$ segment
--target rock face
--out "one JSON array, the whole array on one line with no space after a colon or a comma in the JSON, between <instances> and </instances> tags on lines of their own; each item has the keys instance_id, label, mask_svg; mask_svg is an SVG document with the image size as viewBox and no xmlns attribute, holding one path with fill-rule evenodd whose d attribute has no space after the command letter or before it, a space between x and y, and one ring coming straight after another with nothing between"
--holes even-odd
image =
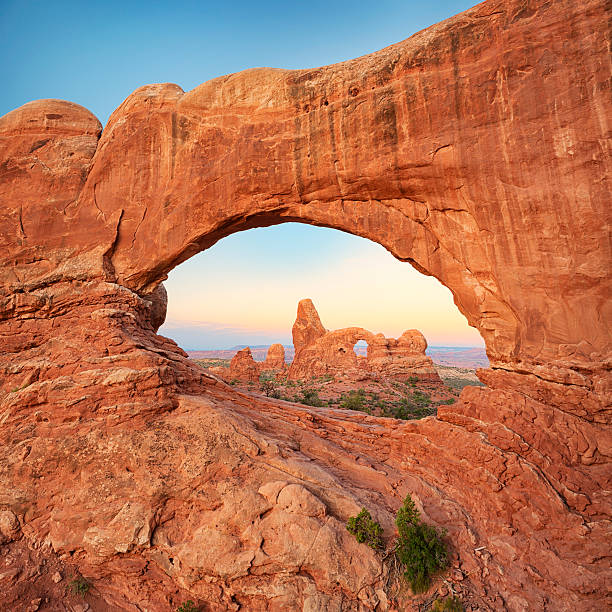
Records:
<instances>
[{"instance_id":1,"label":"rock face","mask_svg":"<svg viewBox=\"0 0 612 612\"><path fill-rule=\"evenodd\" d=\"M226 368L211 368L208 370L228 381L236 380L247 382L258 382L261 372L269 372L284 373L286 369L284 347L279 344L273 344L269 348L264 362L256 362L253 358L250 347L246 347L237 352L231 360L229 370Z\"/></svg>"},{"instance_id":2,"label":"rock face","mask_svg":"<svg viewBox=\"0 0 612 612\"><path fill-rule=\"evenodd\" d=\"M286 369L285 356L285 351L282 345L277 343L270 346L267 353L266 358L262 366L262 370L273 371L278 371L282 372Z\"/></svg>"},{"instance_id":3,"label":"rock face","mask_svg":"<svg viewBox=\"0 0 612 612\"><path fill-rule=\"evenodd\" d=\"M294 348L294 357L306 347L311 345L326 334L327 330L323 326L314 305L310 299L302 299L298 304L297 315L292 329L292 333Z\"/></svg>"},{"instance_id":4,"label":"rock face","mask_svg":"<svg viewBox=\"0 0 612 612\"><path fill-rule=\"evenodd\" d=\"M420 379L441 382L431 359L425 355L427 344L423 335L417 330L405 331L399 339L386 338L381 334L374 334L360 327L353 327L332 331L326 331L310 298L299 301L296 320L293 327L295 355L289 371L289 377L293 379L308 379L326 375L358 380L380 376L401 380L416 377ZM366 357L358 356L354 350L355 343L364 339L368 345Z\"/></svg>"},{"instance_id":5,"label":"rock face","mask_svg":"<svg viewBox=\"0 0 612 612\"><path fill-rule=\"evenodd\" d=\"M447 527L463 580L458 583L483 609L584 611L610 608L611 433L610 428L610 142L610 59L607 32L610 9L607 0L491 0L382 51L334 66L296 71L257 69L214 79L186 93L174 84L138 88L113 114L103 132L95 116L73 103L51 100L31 102L0 119L0 509L18 517L19 532L3 527L4 547L30 546L49 558L65 554L113 609L175 610L187 593L210 609L385 610L391 605L381 557L346 537L345 520L363 504L382 522L389 543L393 532L392 514L411 491L429 521ZM460 310L485 338L491 368L478 372L487 389L465 388L458 403L438 410L438 417L408 423L249 397L202 373L173 342L154 333L164 314L160 285L171 268L233 232L292 220L335 228L369 238L449 287ZM1 582L0 607L14 608ZM402 340L388 350L400 356L406 348ZM28 579L1 572L1 581Z\"/></svg>"},{"instance_id":6,"label":"rock face","mask_svg":"<svg viewBox=\"0 0 612 612\"><path fill-rule=\"evenodd\" d=\"M254 360L249 347L246 347L237 352L231 360L229 370L229 376L230 380L234 379L249 382L256 382L259 380L260 366Z\"/></svg>"}]
</instances>

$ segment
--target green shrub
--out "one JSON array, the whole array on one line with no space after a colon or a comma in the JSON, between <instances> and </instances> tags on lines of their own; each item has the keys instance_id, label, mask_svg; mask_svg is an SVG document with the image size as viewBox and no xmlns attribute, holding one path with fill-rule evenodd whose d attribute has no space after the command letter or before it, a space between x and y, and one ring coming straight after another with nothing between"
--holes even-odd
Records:
<instances>
[{"instance_id":1,"label":"green shrub","mask_svg":"<svg viewBox=\"0 0 612 612\"><path fill-rule=\"evenodd\" d=\"M415 387L417 382L418 382L418 377L416 376L410 376L405 383L407 385L413 387Z\"/></svg>"},{"instance_id":2,"label":"green shrub","mask_svg":"<svg viewBox=\"0 0 612 612\"><path fill-rule=\"evenodd\" d=\"M356 538L359 543L365 543L373 549L378 549L383 547L383 542L382 537L383 531L381 526L378 522L373 520L368 510L363 507L359 514L355 517L349 517L347 524L347 530Z\"/></svg>"},{"instance_id":3,"label":"green shrub","mask_svg":"<svg viewBox=\"0 0 612 612\"><path fill-rule=\"evenodd\" d=\"M348 393L341 395L339 408L366 412L371 414L371 410L369 406L366 405L365 400L366 402L365 391L362 389L349 391Z\"/></svg>"},{"instance_id":4,"label":"green shrub","mask_svg":"<svg viewBox=\"0 0 612 612\"><path fill-rule=\"evenodd\" d=\"M281 397L281 392L277 383L276 378L273 372L268 371L261 374L259 378L260 390L264 392L266 396L278 399L282 398Z\"/></svg>"},{"instance_id":5,"label":"green shrub","mask_svg":"<svg viewBox=\"0 0 612 612\"><path fill-rule=\"evenodd\" d=\"M416 405L425 407L431 405L431 400L429 395L418 390L413 392L412 397L412 402Z\"/></svg>"},{"instance_id":6,"label":"green shrub","mask_svg":"<svg viewBox=\"0 0 612 612\"><path fill-rule=\"evenodd\" d=\"M324 406L325 402L319 397L317 390L308 388L306 388L301 391L301 395L295 397L295 401L309 406L320 407Z\"/></svg>"},{"instance_id":7,"label":"green shrub","mask_svg":"<svg viewBox=\"0 0 612 612\"><path fill-rule=\"evenodd\" d=\"M430 404L429 396L417 392L410 398L405 397L395 402L387 404L383 407L382 416L395 418L404 420L415 419L419 419L428 416L436 415L437 411L437 407ZM415 400L414 396L418 394Z\"/></svg>"},{"instance_id":8,"label":"green shrub","mask_svg":"<svg viewBox=\"0 0 612 612\"><path fill-rule=\"evenodd\" d=\"M76 595L84 596L90 589L91 585L86 579L81 576L77 576L71 580L68 584L68 590L72 593Z\"/></svg>"},{"instance_id":9,"label":"green shrub","mask_svg":"<svg viewBox=\"0 0 612 612\"><path fill-rule=\"evenodd\" d=\"M464 612L464 608L461 601L458 597L450 597L450 596L444 599L436 599L433 604L431 610L433 612Z\"/></svg>"},{"instance_id":10,"label":"green shrub","mask_svg":"<svg viewBox=\"0 0 612 612\"><path fill-rule=\"evenodd\" d=\"M188 600L182 604L177 608L177 612L197 612L198 608L197 608L192 600Z\"/></svg>"},{"instance_id":11,"label":"green shrub","mask_svg":"<svg viewBox=\"0 0 612 612\"><path fill-rule=\"evenodd\" d=\"M410 495L406 496L403 506L397 511L396 522L399 534L395 551L398 559L404 567L404 574L413 592L418 593L426 591L430 587L432 576L447 566L447 551L443 539L447 533L443 530L439 530L434 527L422 523L419 513Z\"/></svg>"}]
</instances>

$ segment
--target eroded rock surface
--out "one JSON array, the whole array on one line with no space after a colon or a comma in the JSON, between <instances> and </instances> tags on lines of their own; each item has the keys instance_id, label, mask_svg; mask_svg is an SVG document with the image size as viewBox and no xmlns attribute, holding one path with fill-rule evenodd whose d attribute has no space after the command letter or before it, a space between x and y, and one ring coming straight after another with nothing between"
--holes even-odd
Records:
<instances>
[{"instance_id":1,"label":"eroded rock surface","mask_svg":"<svg viewBox=\"0 0 612 612\"><path fill-rule=\"evenodd\" d=\"M258 69L221 77L186 93L174 84L138 88L115 112L102 132L96 117L78 105L54 100L34 101L0 118L0 510L12 512L21 527L3 547L36 546L48 556L67 555L112 609L174 610L186 592L211 609L384 609L392 604L379 557L347 537L343 522L363 504L382 522L388 543L393 533L391 518L407 491L414 495L429 521L448 528L463 579L455 583L483 609L585 611L610 607L611 434L610 429L610 187L609 4L604 0L491 0L386 49L342 64L301 71ZM465 388L458 403L438 409L438 417L407 423L244 396L205 374L173 342L154 334L164 311L159 285L174 266L237 230L295 220L340 229L377 241L397 257L438 278L453 292L456 305L484 337L491 367L478 373L488 389ZM27 580L7 570L0 580Z\"/></svg>"},{"instance_id":2,"label":"eroded rock surface","mask_svg":"<svg viewBox=\"0 0 612 612\"><path fill-rule=\"evenodd\" d=\"M256 382L259 380L260 370L260 364L254 361L249 347L245 347L236 353L230 362L229 372L227 375L230 380L238 380L248 382Z\"/></svg>"},{"instance_id":3,"label":"eroded rock surface","mask_svg":"<svg viewBox=\"0 0 612 612\"><path fill-rule=\"evenodd\" d=\"M284 372L286 368L285 357L285 351L283 345L277 343L271 345L268 349L265 360L262 365L262 369L266 371Z\"/></svg>"}]
</instances>

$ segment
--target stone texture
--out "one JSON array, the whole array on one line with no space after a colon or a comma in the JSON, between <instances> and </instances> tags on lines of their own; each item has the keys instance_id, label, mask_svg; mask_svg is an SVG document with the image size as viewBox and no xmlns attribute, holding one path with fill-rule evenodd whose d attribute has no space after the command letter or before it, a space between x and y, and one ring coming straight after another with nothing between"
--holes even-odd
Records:
<instances>
[{"instance_id":1,"label":"stone texture","mask_svg":"<svg viewBox=\"0 0 612 612\"><path fill-rule=\"evenodd\" d=\"M428 344L419 330L407 330L399 339L385 338L383 334L375 334L362 328L354 327L328 331L323 327L315 307L310 299L304 299L299 302L293 330L295 356L288 373L291 379L309 379L327 375L355 380L361 380L371 377L385 377L397 380L406 380L411 377L422 379L442 383L431 359L424 354ZM366 357L358 356L354 350L355 343L364 339L368 345Z\"/></svg>"},{"instance_id":2,"label":"stone texture","mask_svg":"<svg viewBox=\"0 0 612 612\"><path fill-rule=\"evenodd\" d=\"M20 533L20 527L19 522L15 514L9 510L0 510L0 544L4 544L13 541L19 537Z\"/></svg>"},{"instance_id":3,"label":"stone texture","mask_svg":"<svg viewBox=\"0 0 612 612\"><path fill-rule=\"evenodd\" d=\"M236 353L230 362L229 372L227 374L228 380L237 380L249 382L258 382L260 373L260 364L256 363L253 358L249 347L245 347Z\"/></svg>"},{"instance_id":4,"label":"stone texture","mask_svg":"<svg viewBox=\"0 0 612 612\"><path fill-rule=\"evenodd\" d=\"M382 51L337 65L298 71L258 69L221 77L186 93L172 84L142 86L114 112L103 132L97 119L79 105L53 100L32 102L0 118L0 506L18 516L22 537L5 545L11 556L21 546L36 548L42 562L65 554L111 608L173 610L189 597L214 609L369 609L395 606L379 556L349 538L343 523L364 504L383 525L387 543L393 534L392 514L410 491L430 521L448 528L464 580L455 584L481 609L585 611L610 608L610 365L609 118L612 114L607 24L610 9L606 0L490 0ZM487 389L465 388L458 403L438 409L438 417L408 423L251 397L236 392L194 365L176 344L155 334L163 309L159 286L173 267L233 232L292 220L340 229L378 242L395 256L447 285L459 309L484 337L491 367L478 373ZM280 479L301 487L325 506L325 514L300 514L259 489ZM4 569L0 607L16 608L42 595L24 588L36 579Z\"/></svg>"},{"instance_id":5,"label":"stone texture","mask_svg":"<svg viewBox=\"0 0 612 612\"><path fill-rule=\"evenodd\" d=\"M297 315L292 329L292 333L295 355L294 357L305 348L311 345L317 340L326 334L327 330L323 326L312 300L307 298L301 300L298 304Z\"/></svg>"},{"instance_id":6,"label":"stone texture","mask_svg":"<svg viewBox=\"0 0 612 612\"><path fill-rule=\"evenodd\" d=\"M285 351L283 345L276 343L278 344L272 344L269 348L265 360L261 366L263 370L270 371L284 372L286 368L285 357Z\"/></svg>"}]
</instances>

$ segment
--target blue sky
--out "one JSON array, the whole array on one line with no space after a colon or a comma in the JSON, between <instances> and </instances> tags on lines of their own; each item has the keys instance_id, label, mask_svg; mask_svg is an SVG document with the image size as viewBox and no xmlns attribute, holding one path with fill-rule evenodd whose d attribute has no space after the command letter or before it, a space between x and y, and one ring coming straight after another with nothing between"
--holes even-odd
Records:
<instances>
[{"instance_id":1,"label":"blue sky","mask_svg":"<svg viewBox=\"0 0 612 612\"><path fill-rule=\"evenodd\" d=\"M305 68L334 63L369 53L408 37L415 32L475 5L473 1L439 0L433 2L390 0L362 3L353 1L265 2L174 1L166 2L127 0L122 1L0 0L0 74L3 85L0 91L0 116L30 100L42 98L67 99L87 107L105 123L112 111L136 88L147 83L173 82L188 90L211 78L253 67Z\"/></svg>"},{"instance_id":2,"label":"blue sky","mask_svg":"<svg viewBox=\"0 0 612 612\"><path fill-rule=\"evenodd\" d=\"M438 0L431 2L379 0L367 3L341 1L279 2L111 1L100 2L0 0L0 83L0 116L35 98L60 98L79 103L91 110L105 124L113 110L138 86L156 82L175 82L186 91L211 78L252 67L306 68L334 63L373 52L474 5L474 1ZM169 294L168 323L161 330L185 348L214 348L249 343L288 342L298 298L313 297L327 328L358 325L390 335L419 325L431 344L482 345L479 335L469 327L452 302L451 294L434 279L421 276L407 264L400 264L379 245L337 231L290 224L233 235L173 270L166 284ZM431 315L428 323L422 316L426 311Z\"/></svg>"}]
</instances>

